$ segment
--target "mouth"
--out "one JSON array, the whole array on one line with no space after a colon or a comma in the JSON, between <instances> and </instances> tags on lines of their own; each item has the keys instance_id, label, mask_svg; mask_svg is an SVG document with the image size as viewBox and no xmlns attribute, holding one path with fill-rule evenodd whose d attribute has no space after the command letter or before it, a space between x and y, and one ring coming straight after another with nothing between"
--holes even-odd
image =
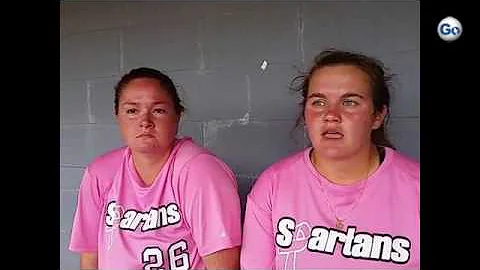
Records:
<instances>
[{"instance_id":1,"label":"mouth","mask_svg":"<svg viewBox=\"0 0 480 270\"><path fill-rule=\"evenodd\" d=\"M344 137L343 133L340 132L336 130L329 130L322 132L322 137L326 138L327 139L340 139Z\"/></svg>"},{"instance_id":2,"label":"mouth","mask_svg":"<svg viewBox=\"0 0 480 270\"><path fill-rule=\"evenodd\" d=\"M141 135L137 135L136 138L153 138L155 137L151 134L139 134Z\"/></svg>"}]
</instances>

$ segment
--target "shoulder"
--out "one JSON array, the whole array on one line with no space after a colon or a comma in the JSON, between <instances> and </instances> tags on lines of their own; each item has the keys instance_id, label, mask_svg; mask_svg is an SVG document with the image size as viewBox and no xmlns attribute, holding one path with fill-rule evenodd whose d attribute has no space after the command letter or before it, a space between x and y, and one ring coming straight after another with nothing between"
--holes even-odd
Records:
<instances>
[{"instance_id":1,"label":"shoulder","mask_svg":"<svg viewBox=\"0 0 480 270\"><path fill-rule=\"evenodd\" d=\"M176 163L175 167L180 170L183 171L187 170L190 171L194 170L195 171L201 172L202 175L208 173L213 170L213 171L218 170L224 171L233 174L230 168L223 160L207 149L195 143L191 139L187 138L179 141L177 145L179 149L175 153L174 162Z\"/></svg>"},{"instance_id":2,"label":"shoulder","mask_svg":"<svg viewBox=\"0 0 480 270\"><path fill-rule=\"evenodd\" d=\"M174 174L178 176L173 178L175 182L174 186L182 187L182 190L188 189L197 192L203 192L206 190L216 190L235 189L236 192L237 184L235 174L225 162L214 154L205 148L197 145L190 141L183 142L175 156L173 162Z\"/></svg>"},{"instance_id":3,"label":"shoulder","mask_svg":"<svg viewBox=\"0 0 480 270\"><path fill-rule=\"evenodd\" d=\"M288 156L283 158L267 167L259 176L256 180L252 188L251 194L255 197L255 194L267 192L271 193L275 190L279 183L286 176L295 175L299 168L303 168L304 160L306 153L310 150L307 148L292 154Z\"/></svg>"},{"instance_id":4,"label":"shoulder","mask_svg":"<svg viewBox=\"0 0 480 270\"><path fill-rule=\"evenodd\" d=\"M223 163L220 158L219 158L205 147L199 145L189 138L185 138L179 140L175 148L179 148L174 150L174 158L175 162L183 167L188 166L200 166L204 165L209 167L218 163Z\"/></svg>"},{"instance_id":5,"label":"shoulder","mask_svg":"<svg viewBox=\"0 0 480 270\"><path fill-rule=\"evenodd\" d=\"M420 177L420 163L412 158L396 150L390 148L386 148L387 154L389 158L390 167L398 173L403 175L406 179L410 179L413 181L419 181Z\"/></svg>"},{"instance_id":6,"label":"shoulder","mask_svg":"<svg viewBox=\"0 0 480 270\"><path fill-rule=\"evenodd\" d=\"M111 173L113 168L118 168L123 161L123 157L127 148L126 146L118 148L109 151L97 157L87 165L88 170L92 173L99 174Z\"/></svg>"},{"instance_id":7,"label":"shoulder","mask_svg":"<svg viewBox=\"0 0 480 270\"><path fill-rule=\"evenodd\" d=\"M288 156L283 158L267 167L262 173L259 178L268 177L273 177L294 171L298 169L298 165L304 163L304 158L306 153L310 149L304 149Z\"/></svg>"},{"instance_id":8,"label":"shoulder","mask_svg":"<svg viewBox=\"0 0 480 270\"><path fill-rule=\"evenodd\" d=\"M86 182L90 182L90 184L98 187L100 193L103 193L111 184L116 173L121 166L127 147L125 146L123 147L117 148L107 152L99 156L94 159L88 164L85 170L83 181Z\"/></svg>"}]
</instances>

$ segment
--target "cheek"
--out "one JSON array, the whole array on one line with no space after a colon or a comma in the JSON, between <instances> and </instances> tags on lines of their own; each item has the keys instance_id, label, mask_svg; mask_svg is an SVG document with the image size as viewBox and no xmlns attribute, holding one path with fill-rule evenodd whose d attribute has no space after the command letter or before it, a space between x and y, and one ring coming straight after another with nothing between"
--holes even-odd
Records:
<instances>
[{"instance_id":1,"label":"cheek","mask_svg":"<svg viewBox=\"0 0 480 270\"><path fill-rule=\"evenodd\" d=\"M310 109L306 108L304 112L304 115L305 123L307 126L307 127L315 124L320 116L321 116L320 112Z\"/></svg>"},{"instance_id":2,"label":"cheek","mask_svg":"<svg viewBox=\"0 0 480 270\"><path fill-rule=\"evenodd\" d=\"M156 121L156 125L157 129L164 130L176 130L178 125L177 118L175 117L167 117L159 119Z\"/></svg>"},{"instance_id":3,"label":"cheek","mask_svg":"<svg viewBox=\"0 0 480 270\"><path fill-rule=\"evenodd\" d=\"M305 130L308 136L312 141L316 141L319 139L318 137L320 133L319 132L322 128L323 122L319 113L314 111L309 110L311 111L306 111L304 116L305 118Z\"/></svg>"},{"instance_id":4,"label":"cheek","mask_svg":"<svg viewBox=\"0 0 480 270\"><path fill-rule=\"evenodd\" d=\"M348 129L349 128L356 133L360 134L361 133L369 134L371 131L373 127L374 123L374 118L366 115L360 114L353 114L346 117L349 120L344 122L348 123L347 124Z\"/></svg>"},{"instance_id":5,"label":"cheek","mask_svg":"<svg viewBox=\"0 0 480 270\"><path fill-rule=\"evenodd\" d=\"M136 123L134 120L123 117L121 118L117 118L117 122L119 127L119 129L123 134L127 135L130 133L134 132L135 126L136 128Z\"/></svg>"},{"instance_id":6,"label":"cheek","mask_svg":"<svg viewBox=\"0 0 480 270\"><path fill-rule=\"evenodd\" d=\"M365 124L368 123L372 123L373 119L374 119L372 114L367 109L361 108L363 109L355 110L345 110L342 114L343 118L348 120L352 122L356 122Z\"/></svg>"}]
</instances>

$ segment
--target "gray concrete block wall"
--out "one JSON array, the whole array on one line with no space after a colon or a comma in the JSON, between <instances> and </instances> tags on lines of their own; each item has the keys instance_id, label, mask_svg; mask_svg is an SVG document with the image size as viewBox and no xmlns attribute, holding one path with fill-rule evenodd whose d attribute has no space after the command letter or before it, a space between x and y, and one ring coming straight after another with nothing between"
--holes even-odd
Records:
<instances>
[{"instance_id":1,"label":"gray concrete block wall","mask_svg":"<svg viewBox=\"0 0 480 270\"><path fill-rule=\"evenodd\" d=\"M418 1L370 1L242 2L68 2L62 1L60 17L60 178L60 243L61 269L79 269L79 256L67 250L80 181L85 167L96 155L123 145L113 115L113 85L123 74L133 67L149 66L159 69L170 75L177 85L187 110L180 126L180 134L190 136L225 160L232 168L237 176L243 210L246 196L259 173L273 162L305 147L308 143L302 128L293 129L299 110L299 97L288 90L289 84L298 71L309 66L314 55L327 47L358 50L379 57L397 76L394 82L395 90L392 94L392 114L388 133L399 150L418 160L420 156L420 82L420 18ZM259 67L265 59L269 63L264 71Z\"/></svg>"}]
</instances>

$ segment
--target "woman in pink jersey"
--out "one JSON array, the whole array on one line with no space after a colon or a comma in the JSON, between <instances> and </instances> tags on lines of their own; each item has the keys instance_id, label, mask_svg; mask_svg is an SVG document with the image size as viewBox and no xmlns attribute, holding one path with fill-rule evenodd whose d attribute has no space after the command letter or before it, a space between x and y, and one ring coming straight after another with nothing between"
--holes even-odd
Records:
<instances>
[{"instance_id":1,"label":"woman in pink jersey","mask_svg":"<svg viewBox=\"0 0 480 270\"><path fill-rule=\"evenodd\" d=\"M301 83L296 90L302 94L302 112L299 118L304 124L312 145L304 150L285 158L266 169L257 180L248 196L244 223L241 265L241 269L385 269L402 268L419 269L420 253L419 163L399 153L386 138L385 127L390 105L389 85L391 77L378 60L359 53L327 49L315 58L313 67L305 75L299 76Z\"/></svg>"},{"instance_id":2,"label":"woman in pink jersey","mask_svg":"<svg viewBox=\"0 0 480 270\"><path fill-rule=\"evenodd\" d=\"M176 88L170 78L157 70L148 68L137 68L123 76L115 88L114 111L126 146L106 153L98 157L87 166L81 183L69 249L80 254L80 269L234 269L239 267L239 253L241 241L240 204L234 175L227 165L205 149L196 145L190 138L176 138L179 120L184 108L181 104Z\"/></svg>"}]
</instances>

